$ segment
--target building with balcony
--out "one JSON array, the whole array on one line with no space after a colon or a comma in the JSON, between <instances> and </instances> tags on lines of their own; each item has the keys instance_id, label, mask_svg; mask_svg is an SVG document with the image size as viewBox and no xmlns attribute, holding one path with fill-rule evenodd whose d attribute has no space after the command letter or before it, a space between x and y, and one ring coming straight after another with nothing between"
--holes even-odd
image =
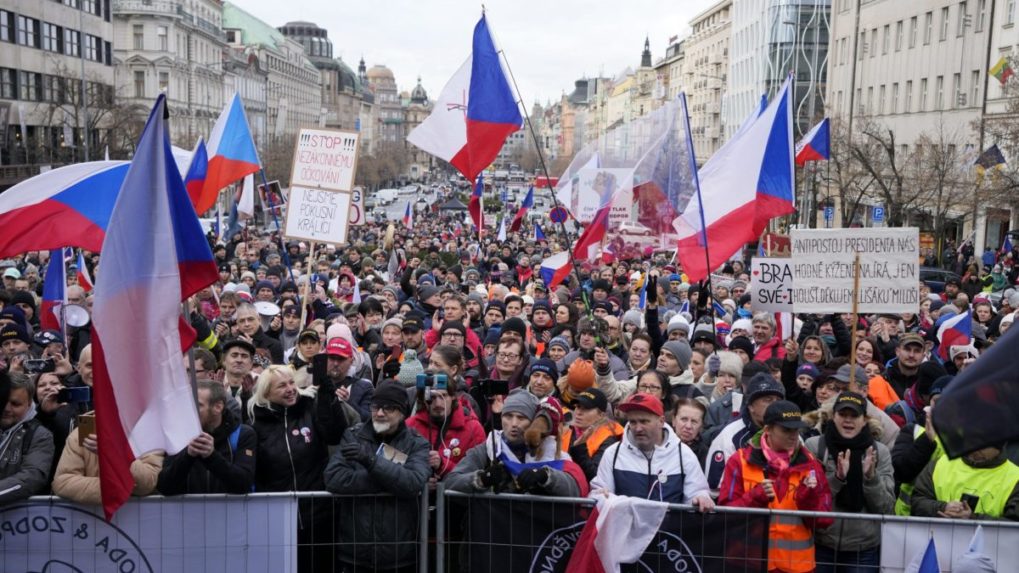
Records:
<instances>
[{"instance_id":1,"label":"building with balcony","mask_svg":"<svg viewBox=\"0 0 1019 573\"><path fill-rule=\"evenodd\" d=\"M685 55L683 66L683 88L686 92L691 131L695 154L698 164L703 164L721 145L724 140L722 125L722 108L729 66L729 52L731 33L731 12L733 0L720 0L691 20L691 34L683 43Z\"/></svg>"},{"instance_id":2,"label":"building with balcony","mask_svg":"<svg viewBox=\"0 0 1019 573\"><path fill-rule=\"evenodd\" d=\"M225 101L223 60L226 44L222 26L222 3L218 0L113 0L114 54L117 89L120 101L137 114L145 114L160 93L165 94L171 117L169 124L171 140L176 145L188 149L193 147L199 136L207 137L223 107Z\"/></svg>"},{"instance_id":3,"label":"building with balcony","mask_svg":"<svg viewBox=\"0 0 1019 573\"><path fill-rule=\"evenodd\" d=\"M375 65L368 69L365 74L368 86L374 97L374 103L371 115L374 133L372 147L382 144L404 144L406 133L402 103L395 79L391 70L383 65Z\"/></svg>"},{"instance_id":4,"label":"building with balcony","mask_svg":"<svg viewBox=\"0 0 1019 573\"><path fill-rule=\"evenodd\" d=\"M405 123L404 125L405 133L409 134L415 128L419 125L430 115L433 108L433 102L429 100L428 95L421 83L422 78L418 77L417 83L408 96L407 100L403 102ZM419 180L432 170L434 166L435 157L405 140L404 143L409 155L408 175L412 180Z\"/></svg>"},{"instance_id":5,"label":"building with balcony","mask_svg":"<svg viewBox=\"0 0 1019 573\"><path fill-rule=\"evenodd\" d=\"M103 149L110 145L111 127L115 120L114 108L113 25L109 0L68 0L61 2L34 0L0 0L0 190L38 173L40 165L53 166L103 157Z\"/></svg>"}]
</instances>

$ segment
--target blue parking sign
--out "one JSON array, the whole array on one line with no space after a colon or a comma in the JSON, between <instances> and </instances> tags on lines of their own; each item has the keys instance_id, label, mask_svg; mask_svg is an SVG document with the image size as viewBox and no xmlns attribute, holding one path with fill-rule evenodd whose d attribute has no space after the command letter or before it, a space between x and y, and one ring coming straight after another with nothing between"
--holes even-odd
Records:
<instances>
[{"instance_id":1,"label":"blue parking sign","mask_svg":"<svg viewBox=\"0 0 1019 573\"><path fill-rule=\"evenodd\" d=\"M874 206L872 212L872 217L874 222L882 222L885 218L885 209L881 206Z\"/></svg>"},{"instance_id":2,"label":"blue parking sign","mask_svg":"<svg viewBox=\"0 0 1019 573\"><path fill-rule=\"evenodd\" d=\"M834 218L834 207L830 206L826 206L824 210L824 219L827 221L832 221Z\"/></svg>"}]
</instances>

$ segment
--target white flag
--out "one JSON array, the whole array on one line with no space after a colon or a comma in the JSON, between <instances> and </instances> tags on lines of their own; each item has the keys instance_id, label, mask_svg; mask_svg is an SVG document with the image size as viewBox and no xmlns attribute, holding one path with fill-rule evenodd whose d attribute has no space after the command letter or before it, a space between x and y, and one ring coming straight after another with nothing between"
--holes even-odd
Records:
<instances>
[{"instance_id":1,"label":"white flag","mask_svg":"<svg viewBox=\"0 0 1019 573\"><path fill-rule=\"evenodd\" d=\"M500 227L498 233L498 237L497 237L500 242L506 241L506 230L505 221L506 217L503 216L500 223Z\"/></svg>"},{"instance_id":2,"label":"white flag","mask_svg":"<svg viewBox=\"0 0 1019 573\"><path fill-rule=\"evenodd\" d=\"M241 194L237 208L238 214L243 218L251 218L254 214L254 178L252 173L244 177Z\"/></svg>"}]
</instances>

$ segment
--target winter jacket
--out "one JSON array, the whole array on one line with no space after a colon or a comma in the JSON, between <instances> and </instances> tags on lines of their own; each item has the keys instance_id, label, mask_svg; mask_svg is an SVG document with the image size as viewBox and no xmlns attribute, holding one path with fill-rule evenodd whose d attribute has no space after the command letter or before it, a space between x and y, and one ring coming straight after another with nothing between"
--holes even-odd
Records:
<instances>
[{"instance_id":1,"label":"winter jacket","mask_svg":"<svg viewBox=\"0 0 1019 573\"><path fill-rule=\"evenodd\" d=\"M369 467L344 458L340 450L335 451L324 472L325 488L332 493L343 495L336 511L337 539L342 541L338 549L338 560L343 563L352 563L367 570L378 570L403 567L414 563L417 551L419 497L432 472L428 463L429 447L425 439L401 423L395 434L385 438L376 434L370 422L351 427L342 435L341 446L352 443L367 444L376 455L374 463ZM375 494L390 494L376 498Z\"/></svg>"},{"instance_id":2,"label":"winter jacket","mask_svg":"<svg viewBox=\"0 0 1019 573\"><path fill-rule=\"evenodd\" d=\"M742 409L744 396L740 391L729 391L720 398L712 402L705 417L702 438L710 443L725 426L739 417Z\"/></svg>"},{"instance_id":3,"label":"winter jacket","mask_svg":"<svg viewBox=\"0 0 1019 573\"><path fill-rule=\"evenodd\" d=\"M286 408L275 405L267 407L255 406L252 426L257 436L255 487L258 492L303 491L319 491L324 488L323 473L328 461L327 446L338 443L346 426L346 419L338 414L340 406L332 404L336 399L333 395L325 392L323 385L315 399L301 395L294 406Z\"/></svg>"},{"instance_id":4,"label":"winter jacket","mask_svg":"<svg viewBox=\"0 0 1019 573\"><path fill-rule=\"evenodd\" d=\"M100 487L98 455L79 444L78 433L80 428L75 428L67 438L53 482L53 494L81 504L98 505L102 504ZM147 454L135 460L130 467L131 474L135 484L132 495L143 496L154 493L164 457L164 452Z\"/></svg>"},{"instance_id":5,"label":"winter jacket","mask_svg":"<svg viewBox=\"0 0 1019 573\"><path fill-rule=\"evenodd\" d=\"M873 404L868 401L866 414L879 430L874 437L890 449L894 446L900 432L899 428L889 416ZM826 422L833 419L833 406L839 395L835 395L815 410L804 413L803 420L811 426L809 430L801 433L804 438L820 435Z\"/></svg>"},{"instance_id":6,"label":"winter jacket","mask_svg":"<svg viewBox=\"0 0 1019 573\"><path fill-rule=\"evenodd\" d=\"M760 346L755 352L753 360L763 362L773 358L785 359L785 351L783 343L777 335Z\"/></svg>"},{"instance_id":7,"label":"winter jacket","mask_svg":"<svg viewBox=\"0 0 1019 573\"><path fill-rule=\"evenodd\" d=\"M340 386L349 387L350 393L347 403L355 409L360 416L362 422L370 422L371 417L370 408L370 404L374 394L374 386L369 379L346 376L341 382L330 385L326 383L320 388L320 392L331 396L335 394L336 388Z\"/></svg>"},{"instance_id":8,"label":"winter jacket","mask_svg":"<svg viewBox=\"0 0 1019 573\"><path fill-rule=\"evenodd\" d=\"M897 395L904 397L906 390L914 385L918 378L918 374L906 375L900 372L898 365L898 359L896 358L888 362L884 375L885 378Z\"/></svg>"},{"instance_id":9,"label":"winter jacket","mask_svg":"<svg viewBox=\"0 0 1019 573\"><path fill-rule=\"evenodd\" d=\"M709 493L708 485L694 452L679 439L670 426L663 427L664 441L654 449L650 458L629 440L628 432L624 431L621 441L609 447L601 459L596 477L591 482L591 496L601 495L603 490L611 493L673 503L690 503L694 498Z\"/></svg>"},{"instance_id":10,"label":"winter jacket","mask_svg":"<svg viewBox=\"0 0 1019 573\"><path fill-rule=\"evenodd\" d=\"M263 329L260 328L252 337L252 342L256 349L256 352L263 351L258 353L268 356L273 364L284 364L283 347L280 341L268 336Z\"/></svg>"},{"instance_id":11,"label":"winter jacket","mask_svg":"<svg viewBox=\"0 0 1019 573\"><path fill-rule=\"evenodd\" d=\"M626 380L630 378L630 369L627 363L614 354L609 353L609 367L615 380ZM573 350L557 362L557 368L563 373L567 372L573 361L580 357L580 350Z\"/></svg>"},{"instance_id":12,"label":"winter jacket","mask_svg":"<svg viewBox=\"0 0 1019 573\"><path fill-rule=\"evenodd\" d=\"M619 442L624 431L623 427L617 422L606 417L592 429L589 435L581 442L576 441L582 434L572 429L566 433L563 442L563 449L569 452L570 456L582 469L588 481L592 480L596 475L605 451L611 446Z\"/></svg>"},{"instance_id":13,"label":"winter jacket","mask_svg":"<svg viewBox=\"0 0 1019 573\"><path fill-rule=\"evenodd\" d=\"M522 460L514 454L506 444L500 430L493 430L484 442L471 449L467 454L447 476L445 480L446 486L449 490L471 493L488 491L478 486L475 480L477 472L486 468L503 453L512 460L518 463L526 463L551 461L555 459L554 437L547 437L540 458L535 458L529 451ZM576 497L586 495L588 484L581 468L571 460L567 453L562 453L559 459L563 460L563 470L550 469L550 483L541 491L545 495L563 497ZM547 440L552 440L550 448Z\"/></svg>"},{"instance_id":14,"label":"winter jacket","mask_svg":"<svg viewBox=\"0 0 1019 573\"><path fill-rule=\"evenodd\" d=\"M749 440L761 429L755 426L748 412L744 410L741 417L727 424L715 437L709 446L704 468L704 472L713 495L717 496L719 486L721 482L727 462L736 452L747 445Z\"/></svg>"},{"instance_id":15,"label":"winter jacket","mask_svg":"<svg viewBox=\"0 0 1019 573\"><path fill-rule=\"evenodd\" d=\"M836 519L831 527L814 533L817 543L833 549L853 552L876 548L881 544L881 523L876 520ZM875 441L874 446L877 457L877 465L874 478L869 480L865 478L863 487L864 507L858 513L877 514L892 514L895 504L893 471L890 452L887 446L879 441ZM832 493L834 512L851 512L848 508L839 505L837 496L846 483L836 478L836 458L826 445L822 453L820 446L823 436L816 436L807 440L805 445L818 459L825 470L825 474ZM871 431L876 439L880 437L881 431L880 423L872 419L864 431Z\"/></svg>"},{"instance_id":16,"label":"winter jacket","mask_svg":"<svg viewBox=\"0 0 1019 573\"><path fill-rule=\"evenodd\" d=\"M980 464L968 462L965 457L950 460L947 456L941 456L931 461L916 479L911 504L911 515L923 517L939 517L939 512L944 511L947 501L961 501L961 494L969 494L979 498L973 519L1005 519L1019 521L1019 468L1002 453L994 458Z\"/></svg>"},{"instance_id":17,"label":"winter jacket","mask_svg":"<svg viewBox=\"0 0 1019 573\"><path fill-rule=\"evenodd\" d=\"M621 380L602 372L596 372L596 387L603 391L610 403L616 404L624 400L636 391L640 374L628 379ZM666 389L666 393L678 397L690 397L700 402L706 407L710 406L707 398L694 383L692 371L687 370L678 375L669 377L670 388Z\"/></svg>"},{"instance_id":18,"label":"winter jacket","mask_svg":"<svg viewBox=\"0 0 1019 573\"><path fill-rule=\"evenodd\" d=\"M49 484L49 479L54 451L52 434L35 419L28 417L0 434L0 505L25 499L33 495L45 493Z\"/></svg>"},{"instance_id":19,"label":"winter jacket","mask_svg":"<svg viewBox=\"0 0 1019 573\"><path fill-rule=\"evenodd\" d=\"M68 436L73 429L78 409L75 404L67 404L48 414L38 408L35 419L52 434L54 455L52 460L50 472L47 481L47 489L49 488L59 462L59 457L58 453L63 451Z\"/></svg>"},{"instance_id":20,"label":"winter jacket","mask_svg":"<svg viewBox=\"0 0 1019 573\"><path fill-rule=\"evenodd\" d=\"M241 494L252 492L256 465L255 453L258 448L258 437L250 426L240 424L239 420L228 410L224 410L222 424L211 432L214 442L214 452L207 458L193 457L186 449L175 455L166 457L158 479L158 491L164 495L222 493Z\"/></svg>"},{"instance_id":21,"label":"winter jacket","mask_svg":"<svg viewBox=\"0 0 1019 573\"><path fill-rule=\"evenodd\" d=\"M429 445L429 450L438 452L441 460L440 467L433 472L438 479L445 477L463 458L469 450L485 440L484 428L465 399L454 404L451 415L441 424L437 426L431 418L427 409L420 410L407 420L407 426L424 438Z\"/></svg>"}]
</instances>

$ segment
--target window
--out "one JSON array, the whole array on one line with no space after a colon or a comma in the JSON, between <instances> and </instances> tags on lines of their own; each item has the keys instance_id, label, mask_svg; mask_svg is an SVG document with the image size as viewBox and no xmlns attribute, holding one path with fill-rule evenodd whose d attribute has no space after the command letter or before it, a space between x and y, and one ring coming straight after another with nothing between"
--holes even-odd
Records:
<instances>
[{"instance_id":1,"label":"window","mask_svg":"<svg viewBox=\"0 0 1019 573\"><path fill-rule=\"evenodd\" d=\"M89 14L99 15L98 7L98 3L94 0L81 0L82 4L82 10Z\"/></svg>"},{"instance_id":2,"label":"window","mask_svg":"<svg viewBox=\"0 0 1019 573\"><path fill-rule=\"evenodd\" d=\"M70 56L79 56L80 33L78 31L65 28L64 31L64 54Z\"/></svg>"},{"instance_id":3,"label":"window","mask_svg":"<svg viewBox=\"0 0 1019 573\"><path fill-rule=\"evenodd\" d=\"M60 53L62 48L61 43L61 31L60 27L50 23L44 22L42 24L42 49L53 52Z\"/></svg>"},{"instance_id":4,"label":"window","mask_svg":"<svg viewBox=\"0 0 1019 573\"><path fill-rule=\"evenodd\" d=\"M922 78L921 81L920 88L919 111L926 111L927 97L927 85L928 83L927 78Z\"/></svg>"},{"instance_id":5,"label":"window","mask_svg":"<svg viewBox=\"0 0 1019 573\"><path fill-rule=\"evenodd\" d=\"M17 89L16 74L15 70L8 68L0 68L0 98L9 99L16 99L17 93Z\"/></svg>"},{"instance_id":6,"label":"window","mask_svg":"<svg viewBox=\"0 0 1019 573\"><path fill-rule=\"evenodd\" d=\"M14 27L13 13L5 10L0 10L0 41L8 42L12 42L15 40Z\"/></svg>"},{"instance_id":7,"label":"window","mask_svg":"<svg viewBox=\"0 0 1019 573\"><path fill-rule=\"evenodd\" d=\"M871 41L869 45L870 53L871 58L875 57L878 49L878 30L875 28L871 30Z\"/></svg>"},{"instance_id":8,"label":"window","mask_svg":"<svg viewBox=\"0 0 1019 573\"><path fill-rule=\"evenodd\" d=\"M169 97L168 91L169 85L169 72L161 71L159 73L159 91L165 94Z\"/></svg>"},{"instance_id":9,"label":"window","mask_svg":"<svg viewBox=\"0 0 1019 573\"><path fill-rule=\"evenodd\" d=\"M975 32L982 32L984 27L984 22L986 14L987 0L979 0L976 27Z\"/></svg>"},{"instance_id":10,"label":"window","mask_svg":"<svg viewBox=\"0 0 1019 573\"><path fill-rule=\"evenodd\" d=\"M163 52L168 51L168 30L166 26L157 26L158 49Z\"/></svg>"},{"instance_id":11,"label":"window","mask_svg":"<svg viewBox=\"0 0 1019 573\"><path fill-rule=\"evenodd\" d=\"M890 25L885 25L883 29L882 42L882 56L888 53L890 42Z\"/></svg>"},{"instance_id":12,"label":"window","mask_svg":"<svg viewBox=\"0 0 1019 573\"><path fill-rule=\"evenodd\" d=\"M903 25L903 21L899 20L896 24L895 41L895 51L897 52L902 49L903 39L903 31L904 27Z\"/></svg>"},{"instance_id":13,"label":"window","mask_svg":"<svg viewBox=\"0 0 1019 573\"><path fill-rule=\"evenodd\" d=\"M137 98L145 98L145 71L134 71L134 96Z\"/></svg>"},{"instance_id":14,"label":"window","mask_svg":"<svg viewBox=\"0 0 1019 573\"><path fill-rule=\"evenodd\" d=\"M883 115L885 112L885 108L886 86L882 84L879 89L878 105L877 112L878 115Z\"/></svg>"},{"instance_id":15,"label":"window","mask_svg":"<svg viewBox=\"0 0 1019 573\"><path fill-rule=\"evenodd\" d=\"M867 88L866 112L869 114L874 114L873 101L873 86Z\"/></svg>"},{"instance_id":16,"label":"window","mask_svg":"<svg viewBox=\"0 0 1019 573\"><path fill-rule=\"evenodd\" d=\"M940 29L939 36L939 41L944 41L947 39L949 27L949 7L943 7L941 11Z\"/></svg>"},{"instance_id":17,"label":"window","mask_svg":"<svg viewBox=\"0 0 1019 573\"><path fill-rule=\"evenodd\" d=\"M20 15L17 18L17 43L21 45L33 47L39 47L38 38L38 20Z\"/></svg>"},{"instance_id":18,"label":"window","mask_svg":"<svg viewBox=\"0 0 1019 573\"><path fill-rule=\"evenodd\" d=\"M58 104L63 103L63 90L64 78L56 76L45 76L43 86L44 89L43 96L44 101Z\"/></svg>"},{"instance_id":19,"label":"window","mask_svg":"<svg viewBox=\"0 0 1019 573\"><path fill-rule=\"evenodd\" d=\"M954 100L951 104L951 107L964 107L966 94L961 89L961 74L956 72L953 76L953 82L951 95Z\"/></svg>"},{"instance_id":20,"label":"window","mask_svg":"<svg viewBox=\"0 0 1019 573\"><path fill-rule=\"evenodd\" d=\"M897 114L898 112L899 91L900 87L898 82L894 82L892 86L892 96L891 103L890 114Z\"/></svg>"},{"instance_id":21,"label":"window","mask_svg":"<svg viewBox=\"0 0 1019 573\"><path fill-rule=\"evenodd\" d=\"M944 76L936 76L936 91L935 110L944 110L944 101L943 97L944 87Z\"/></svg>"},{"instance_id":22,"label":"window","mask_svg":"<svg viewBox=\"0 0 1019 573\"><path fill-rule=\"evenodd\" d=\"M144 50L144 26L136 24L137 25L133 25L133 49L138 50Z\"/></svg>"},{"instance_id":23,"label":"window","mask_svg":"<svg viewBox=\"0 0 1019 573\"><path fill-rule=\"evenodd\" d=\"M957 36L961 37L965 33L965 29L968 24L967 2L964 1L959 3L958 8Z\"/></svg>"},{"instance_id":24,"label":"window","mask_svg":"<svg viewBox=\"0 0 1019 573\"><path fill-rule=\"evenodd\" d=\"M925 15L925 24L924 37L923 41L924 45L929 45L931 41L933 21L933 13L928 11Z\"/></svg>"},{"instance_id":25,"label":"window","mask_svg":"<svg viewBox=\"0 0 1019 573\"><path fill-rule=\"evenodd\" d=\"M918 25L916 15L910 19L909 37L908 48L914 48L916 44L917 33L917 29Z\"/></svg>"},{"instance_id":26,"label":"window","mask_svg":"<svg viewBox=\"0 0 1019 573\"><path fill-rule=\"evenodd\" d=\"M1015 14L1016 0L1007 0L1006 5L1006 25L1010 25L1014 24L1015 18Z\"/></svg>"},{"instance_id":27,"label":"window","mask_svg":"<svg viewBox=\"0 0 1019 573\"><path fill-rule=\"evenodd\" d=\"M99 47L100 43L100 38L86 33L85 37L86 41L85 50L85 58L91 61L101 61L100 56L100 51Z\"/></svg>"},{"instance_id":28,"label":"window","mask_svg":"<svg viewBox=\"0 0 1019 573\"><path fill-rule=\"evenodd\" d=\"M69 6L73 8L78 8L78 0L63 0L63 4L67 6Z\"/></svg>"},{"instance_id":29,"label":"window","mask_svg":"<svg viewBox=\"0 0 1019 573\"><path fill-rule=\"evenodd\" d=\"M971 95L968 104L975 107L980 104L980 97L979 99L981 85L980 84L980 70L973 70L971 76Z\"/></svg>"},{"instance_id":30,"label":"window","mask_svg":"<svg viewBox=\"0 0 1019 573\"><path fill-rule=\"evenodd\" d=\"M20 71L19 76L19 85L20 99L26 101L39 101L41 94L41 74L24 71Z\"/></svg>"},{"instance_id":31,"label":"window","mask_svg":"<svg viewBox=\"0 0 1019 573\"><path fill-rule=\"evenodd\" d=\"M112 58L112 44L108 41L104 41L104 61L105 65L109 66L113 65Z\"/></svg>"},{"instance_id":32,"label":"window","mask_svg":"<svg viewBox=\"0 0 1019 573\"><path fill-rule=\"evenodd\" d=\"M859 37L858 54L858 60L863 60L864 57L867 50L866 37L866 32L861 32Z\"/></svg>"}]
</instances>

